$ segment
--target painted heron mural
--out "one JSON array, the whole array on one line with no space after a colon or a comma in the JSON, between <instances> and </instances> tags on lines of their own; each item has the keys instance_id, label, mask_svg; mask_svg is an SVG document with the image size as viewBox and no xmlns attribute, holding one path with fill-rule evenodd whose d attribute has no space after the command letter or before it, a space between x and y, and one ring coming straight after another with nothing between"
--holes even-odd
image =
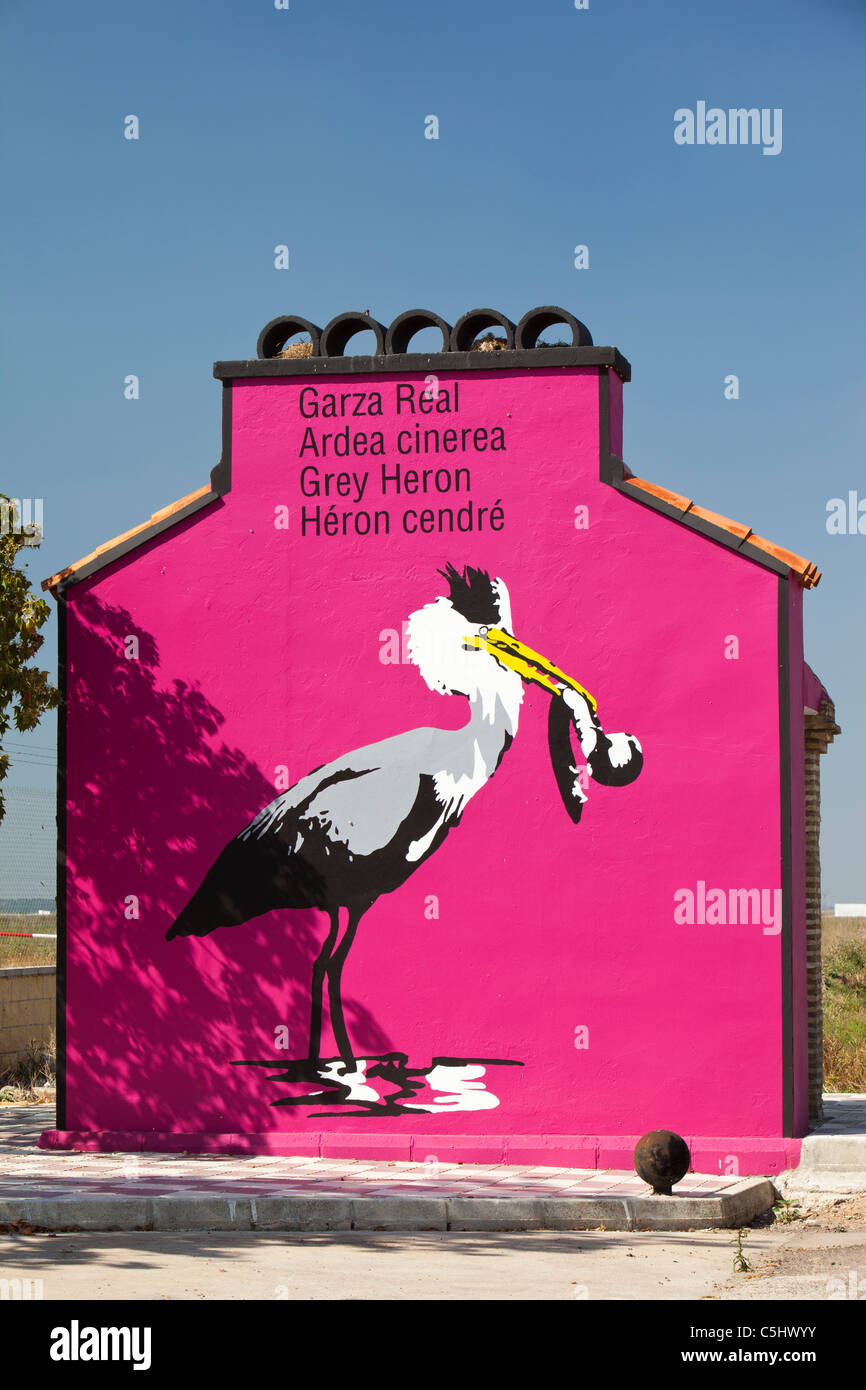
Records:
<instances>
[{"instance_id":1,"label":"painted heron mural","mask_svg":"<svg viewBox=\"0 0 866 1390\"><path fill-rule=\"evenodd\" d=\"M312 970L307 1076L334 1075L335 1065L320 1058L326 985L331 1026L345 1076L358 1067L344 1017L342 990L343 967L362 919L382 894L396 891L459 825L467 805L493 776L516 736L525 683L534 684L551 693L548 738L555 779L569 816L578 824L587 795L573 757L570 730L574 730L586 764L586 779L604 786L623 786L637 779L644 761L639 741L628 733L605 734L593 696L577 681L514 635L509 592L503 580L466 565L461 572L450 563L441 573L450 590L410 615L407 626L409 656L431 690L468 700L470 720L460 729L417 728L353 751L314 770L274 799L226 846L167 933L167 939L204 936L222 927L236 926L277 909L324 909L331 927Z\"/></svg>"}]
</instances>

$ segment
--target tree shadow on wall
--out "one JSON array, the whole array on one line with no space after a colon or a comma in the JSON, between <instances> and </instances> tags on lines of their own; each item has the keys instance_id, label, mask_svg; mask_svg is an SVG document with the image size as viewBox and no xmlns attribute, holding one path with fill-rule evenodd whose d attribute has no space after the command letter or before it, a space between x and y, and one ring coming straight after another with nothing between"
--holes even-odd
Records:
<instances>
[{"instance_id":1,"label":"tree shadow on wall","mask_svg":"<svg viewBox=\"0 0 866 1390\"><path fill-rule=\"evenodd\" d=\"M242 752L221 740L222 714L200 689L176 680L160 688L158 645L127 612L85 593L70 611L67 816L67 1129L253 1131L312 1128L303 1107L289 1113L269 1106L278 1097L265 1069L231 1066L240 1059L304 1057L308 1045L311 967L327 932L327 915L314 910L282 910L203 937L165 941L165 933L226 843L276 795L274 787ZM381 1053L389 1040L365 1006L349 995L344 999L348 1024L360 1048ZM278 1051L277 1029L288 1029L288 1050ZM129 637L137 638L137 659L126 659Z\"/></svg>"}]
</instances>

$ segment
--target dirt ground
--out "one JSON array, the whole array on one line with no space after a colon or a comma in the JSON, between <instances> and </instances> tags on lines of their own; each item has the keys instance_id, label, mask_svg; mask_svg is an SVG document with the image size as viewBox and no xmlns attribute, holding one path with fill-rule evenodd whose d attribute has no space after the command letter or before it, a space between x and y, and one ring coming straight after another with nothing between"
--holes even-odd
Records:
<instances>
[{"instance_id":1,"label":"dirt ground","mask_svg":"<svg viewBox=\"0 0 866 1390\"><path fill-rule=\"evenodd\" d=\"M765 1229L775 1237L768 1250L756 1248L752 1255L753 1232L745 1238L744 1247L751 1269L724 1279L706 1298L745 1300L780 1299L786 1301L825 1300L866 1301L866 1195L845 1199L819 1198L788 1209L800 1214L796 1219L777 1221Z\"/></svg>"}]
</instances>

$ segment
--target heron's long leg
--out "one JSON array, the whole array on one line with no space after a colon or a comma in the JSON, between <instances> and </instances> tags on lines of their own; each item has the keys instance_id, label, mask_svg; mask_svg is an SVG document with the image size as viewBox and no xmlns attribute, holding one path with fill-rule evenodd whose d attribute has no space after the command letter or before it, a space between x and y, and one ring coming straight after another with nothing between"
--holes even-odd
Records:
<instances>
[{"instance_id":1,"label":"heron's long leg","mask_svg":"<svg viewBox=\"0 0 866 1390\"><path fill-rule=\"evenodd\" d=\"M325 976L334 946L339 933L339 907L330 911L331 926L325 942L313 966L311 994L311 1015L309 1045L309 1061L319 1061L320 1054L323 1007L323 989Z\"/></svg>"},{"instance_id":2,"label":"heron's long leg","mask_svg":"<svg viewBox=\"0 0 866 1390\"><path fill-rule=\"evenodd\" d=\"M342 1060L348 1065L354 1065L354 1058L344 1018L341 991L341 975L346 956L352 944L362 914L350 910L348 922L343 936L326 965L327 970L331 1025Z\"/></svg>"}]
</instances>

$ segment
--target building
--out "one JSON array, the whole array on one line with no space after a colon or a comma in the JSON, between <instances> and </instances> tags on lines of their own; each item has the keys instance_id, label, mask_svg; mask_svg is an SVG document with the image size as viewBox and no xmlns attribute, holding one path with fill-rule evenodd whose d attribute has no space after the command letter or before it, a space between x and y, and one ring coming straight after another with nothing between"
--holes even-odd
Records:
<instances>
[{"instance_id":1,"label":"building","mask_svg":"<svg viewBox=\"0 0 866 1390\"><path fill-rule=\"evenodd\" d=\"M366 315L341 314L325 328L284 316L262 331L257 359L216 363L223 399L223 452L209 483L45 582L59 601L62 655L60 962L64 1079L55 1143L505 1160L626 1167L639 1134L668 1126L688 1139L699 1171L772 1172L788 1166L821 1102L819 757L838 730L830 696L803 659L802 597L820 578L810 562L635 473L623 462L622 395L630 364L563 309L537 308L515 325L493 310L471 311L453 329L435 314L410 310L386 329ZM411 354L413 334L430 325L442 330L442 352ZM353 334L374 331L375 355L345 356ZM506 340L503 351L471 351L478 334L493 329ZM565 323L571 346L538 346L541 335ZM311 338L306 357L283 345L303 331Z\"/></svg>"}]
</instances>

